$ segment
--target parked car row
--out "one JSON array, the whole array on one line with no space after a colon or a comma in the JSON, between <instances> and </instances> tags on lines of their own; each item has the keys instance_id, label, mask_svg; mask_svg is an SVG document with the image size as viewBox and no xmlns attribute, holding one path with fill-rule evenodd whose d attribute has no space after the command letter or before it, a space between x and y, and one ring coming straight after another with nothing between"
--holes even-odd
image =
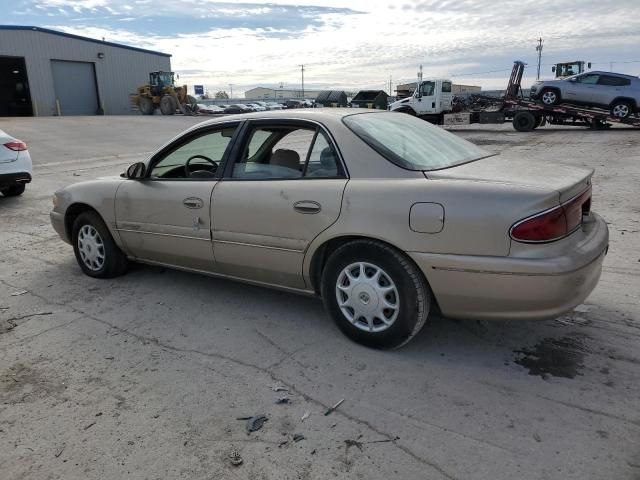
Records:
<instances>
[{"instance_id":1,"label":"parked car row","mask_svg":"<svg viewBox=\"0 0 640 480\"><path fill-rule=\"evenodd\" d=\"M213 105L198 104L200 114L231 114L278 110L297 108L312 108L316 106L314 101L310 100L287 100L285 103L254 101L250 103Z\"/></svg>"}]
</instances>

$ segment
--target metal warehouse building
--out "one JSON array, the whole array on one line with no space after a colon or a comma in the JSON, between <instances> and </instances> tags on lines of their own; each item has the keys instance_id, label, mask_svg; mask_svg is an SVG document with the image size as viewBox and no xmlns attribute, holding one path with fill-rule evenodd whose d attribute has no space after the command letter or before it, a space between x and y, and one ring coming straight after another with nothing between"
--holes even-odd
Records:
<instances>
[{"instance_id":1,"label":"metal warehouse building","mask_svg":"<svg viewBox=\"0 0 640 480\"><path fill-rule=\"evenodd\" d=\"M83 37L38 27L16 26L0 26L0 116L27 116L121 114L132 113L129 95L135 92L137 86L148 82L150 71L171 71L169 54Z\"/></svg>"}]
</instances>

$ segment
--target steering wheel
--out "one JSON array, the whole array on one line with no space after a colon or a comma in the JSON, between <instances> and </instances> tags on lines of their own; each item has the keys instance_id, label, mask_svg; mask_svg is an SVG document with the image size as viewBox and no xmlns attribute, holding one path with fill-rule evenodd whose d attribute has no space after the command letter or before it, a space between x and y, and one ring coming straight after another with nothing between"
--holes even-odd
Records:
<instances>
[{"instance_id":1,"label":"steering wheel","mask_svg":"<svg viewBox=\"0 0 640 480\"><path fill-rule=\"evenodd\" d=\"M216 173L218 166L215 161L205 156L197 154L192 156L186 161L185 166L185 174L186 178L187 178L191 177L191 173L189 167L190 164L192 160L197 159L202 159L210 163L213 167L212 173Z\"/></svg>"}]
</instances>

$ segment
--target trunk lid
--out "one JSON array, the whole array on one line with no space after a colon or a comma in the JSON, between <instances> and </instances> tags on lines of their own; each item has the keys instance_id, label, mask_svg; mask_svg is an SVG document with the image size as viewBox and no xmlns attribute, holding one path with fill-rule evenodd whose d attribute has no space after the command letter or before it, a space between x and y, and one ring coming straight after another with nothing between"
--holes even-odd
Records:
<instances>
[{"instance_id":1,"label":"trunk lid","mask_svg":"<svg viewBox=\"0 0 640 480\"><path fill-rule=\"evenodd\" d=\"M536 163L535 161L518 159L512 154L501 154L473 162L441 170L424 172L428 179L451 179L495 183L538 188L542 190L553 190L559 193L559 202L563 203L586 190L590 186L593 169L557 164L553 165Z\"/></svg>"}]
</instances>

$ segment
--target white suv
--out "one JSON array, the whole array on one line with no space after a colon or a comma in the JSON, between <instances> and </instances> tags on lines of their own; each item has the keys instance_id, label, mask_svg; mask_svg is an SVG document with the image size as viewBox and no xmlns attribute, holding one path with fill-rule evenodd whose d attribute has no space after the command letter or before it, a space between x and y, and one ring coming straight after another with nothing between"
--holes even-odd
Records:
<instances>
[{"instance_id":1,"label":"white suv","mask_svg":"<svg viewBox=\"0 0 640 480\"><path fill-rule=\"evenodd\" d=\"M5 197L21 195L24 192L26 184L32 181L32 162L25 143L11 136L0 130L0 191Z\"/></svg>"},{"instance_id":2,"label":"white suv","mask_svg":"<svg viewBox=\"0 0 640 480\"><path fill-rule=\"evenodd\" d=\"M549 106L561 103L567 103L604 108L610 110L611 115L623 118L628 117L639 111L640 103L640 78L628 75L609 72L592 71L560 80L538 81L531 87L530 94L531 98Z\"/></svg>"}]
</instances>

